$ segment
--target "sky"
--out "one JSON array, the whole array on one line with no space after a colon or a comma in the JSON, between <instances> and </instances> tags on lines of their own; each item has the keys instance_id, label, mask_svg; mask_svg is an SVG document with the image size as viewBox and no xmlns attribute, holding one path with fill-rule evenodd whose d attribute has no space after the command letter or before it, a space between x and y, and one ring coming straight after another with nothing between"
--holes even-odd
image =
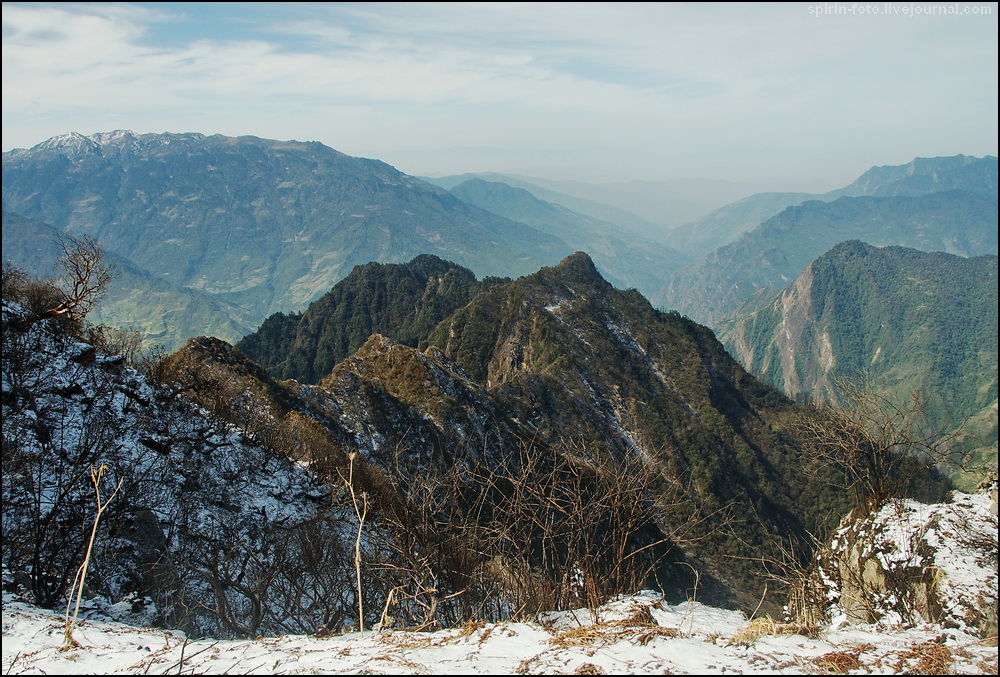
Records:
<instances>
[{"instance_id":1,"label":"sky","mask_svg":"<svg viewBox=\"0 0 1000 677\"><path fill-rule=\"evenodd\" d=\"M195 132L321 142L347 154L380 159L409 174L430 176L491 171L601 183L696 178L746 182L787 190L826 190L846 185L871 166L902 164L918 156L997 154L998 96L998 12L996 3L613 3L2 3L2 150L33 145L70 131L88 134L125 128L137 132Z\"/></svg>"}]
</instances>

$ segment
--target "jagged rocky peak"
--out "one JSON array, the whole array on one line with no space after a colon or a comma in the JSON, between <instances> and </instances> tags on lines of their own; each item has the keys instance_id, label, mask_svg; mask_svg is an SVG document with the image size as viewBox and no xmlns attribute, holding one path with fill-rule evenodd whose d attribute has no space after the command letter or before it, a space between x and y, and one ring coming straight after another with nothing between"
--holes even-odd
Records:
<instances>
[{"instance_id":1,"label":"jagged rocky peak","mask_svg":"<svg viewBox=\"0 0 1000 677\"><path fill-rule=\"evenodd\" d=\"M376 333L371 335L367 341L362 346L354 356L358 358L372 357L388 353L392 348L398 344L386 336Z\"/></svg>"},{"instance_id":2,"label":"jagged rocky peak","mask_svg":"<svg viewBox=\"0 0 1000 677\"><path fill-rule=\"evenodd\" d=\"M285 399L278 384L265 370L242 353L238 348L219 338L208 336L201 336L188 340L184 347L164 359L162 371L168 381L179 387L201 391L217 390L219 394L226 390L225 383L230 384L228 389L242 388L247 395L251 391L268 392L271 400L276 401Z\"/></svg>"},{"instance_id":3,"label":"jagged rocky peak","mask_svg":"<svg viewBox=\"0 0 1000 677\"><path fill-rule=\"evenodd\" d=\"M465 382L469 380L459 366L439 349L432 345L423 351L399 343L386 336L377 333L372 335L354 355L336 366L331 374L321 385L335 381L339 372L346 370L380 380L388 390L398 390L401 383L406 382L405 390L420 390L423 395L434 392L453 390L450 382L457 380Z\"/></svg>"},{"instance_id":4,"label":"jagged rocky peak","mask_svg":"<svg viewBox=\"0 0 1000 677\"><path fill-rule=\"evenodd\" d=\"M90 136L90 138L100 145L122 145L138 141L140 137L130 130L115 130L110 132L101 132Z\"/></svg>"},{"instance_id":5,"label":"jagged rocky peak","mask_svg":"<svg viewBox=\"0 0 1000 677\"><path fill-rule=\"evenodd\" d=\"M115 130L88 135L72 132L52 137L27 150L22 150L21 153L52 152L72 157L89 155L106 156L114 156L130 150L168 145L179 142L199 142L205 139L205 135L198 133L152 133L138 134L130 130Z\"/></svg>"},{"instance_id":6,"label":"jagged rocky peak","mask_svg":"<svg viewBox=\"0 0 1000 677\"><path fill-rule=\"evenodd\" d=\"M563 259L557 266L542 268L536 276L545 279L557 279L566 283L598 287L602 289L612 289L611 285L603 278L590 256L584 252L578 251Z\"/></svg>"},{"instance_id":7,"label":"jagged rocky peak","mask_svg":"<svg viewBox=\"0 0 1000 677\"><path fill-rule=\"evenodd\" d=\"M226 341L212 336L200 336L189 339L180 352L185 352L195 354L221 362L230 364L237 363L245 363L249 360L236 348Z\"/></svg>"},{"instance_id":8,"label":"jagged rocky peak","mask_svg":"<svg viewBox=\"0 0 1000 677\"><path fill-rule=\"evenodd\" d=\"M33 151L54 151L69 152L75 154L95 153L99 148L99 143L93 139L76 132L71 132L50 138L38 144L31 149Z\"/></svg>"}]
</instances>

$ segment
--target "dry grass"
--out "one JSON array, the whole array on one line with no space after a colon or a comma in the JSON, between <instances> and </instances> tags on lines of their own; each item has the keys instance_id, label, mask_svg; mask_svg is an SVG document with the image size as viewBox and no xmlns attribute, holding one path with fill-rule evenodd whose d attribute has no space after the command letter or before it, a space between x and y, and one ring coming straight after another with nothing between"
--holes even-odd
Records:
<instances>
[{"instance_id":1,"label":"dry grass","mask_svg":"<svg viewBox=\"0 0 1000 677\"><path fill-rule=\"evenodd\" d=\"M607 626L603 625L580 626L562 632L557 636L551 639L550 643L562 648L577 646L588 646L607 638Z\"/></svg>"},{"instance_id":2,"label":"dry grass","mask_svg":"<svg viewBox=\"0 0 1000 677\"><path fill-rule=\"evenodd\" d=\"M645 605L633 607L631 614L619 622L621 623L636 626L653 626L657 625L650 607Z\"/></svg>"},{"instance_id":3,"label":"dry grass","mask_svg":"<svg viewBox=\"0 0 1000 677\"><path fill-rule=\"evenodd\" d=\"M524 675L533 673L535 663L539 661L540 656L532 656L521 661L515 670L514 674Z\"/></svg>"},{"instance_id":4,"label":"dry grass","mask_svg":"<svg viewBox=\"0 0 1000 677\"><path fill-rule=\"evenodd\" d=\"M403 657L395 655L384 654L370 659L372 661L382 661L404 667L412 671L412 674L433 674L426 666L415 662Z\"/></svg>"},{"instance_id":5,"label":"dry grass","mask_svg":"<svg viewBox=\"0 0 1000 677\"><path fill-rule=\"evenodd\" d=\"M756 642L761 636L786 635L801 635L811 638L817 638L820 633L820 627L814 624L792 623L779 623L766 616L754 619L747 625L734 634L729 643L749 646Z\"/></svg>"},{"instance_id":6,"label":"dry grass","mask_svg":"<svg viewBox=\"0 0 1000 677\"><path fill-rule=\"evenodd\" d=\"M845 651L838 651L825 654L811 660L818 667L834 674L845 674L850 671L860 668L862 665L857 652Z\"/></svg>"},{"instance_id":7,"label":"dry grass","mask_svg":"<svg viewBox=\"0 0 1000 677\"><path fill-rule=\"evenodd\" d=\"M582 663L576 668L574 670L572 674L579 675L602 675L606 674L601 668L591 663Z\"/></svg>"},{"instance_id":8,"label":"dry grass","mask_svg":"<svg viewBox=\"0 0 1000 677\"><path fill-rule=\"evenodd\" d=\"M462 628L460 628L458 633L450 639L461 639L467 637L484 628L486 624L485 621L476 619L469 619Z\"/></svg>"},{"instance_id":9,"label":"dry grass","mask_svg":"<svg viewBox=\"0 0 1000 677\"><path fill-rule=\"evenodd\" d=\"M463 627L458 628L456 634L445 637L439 637L414 630L398 630L379 633L377 638L380 643L389 645L399 649L417 649L432 646L439 646L468 637L487 626L483 620L468 620ZM488 628L480 642L484 641L493 628Z\"/></svg>"},{"instance_id":10,"label":"dry grass","mask_svg":"<svg viewBox=\"0 0 1000 677\"><path fill-rule=\"evenodd\" d=\"M983 674L998 675L998 667L997 663L990 663L986 661L980 661L976 666L981 670Z\"/></svg>"},{"instance_id":11,"label":"dry grass","mask_svg":"<svg viewBox=\"0 0 1000 677\"><path fill-rule=\"evenodd\" d=\"M404 631L392 631L379 634L376 639L381 643L388 645L398 649L418 649L442 643L440 639L427 634L420 634Z\"/></svg>"},{"instance_id":12,"label":"dry grass","mask_svg":"<svg viewBox=\"0 0 1000 677\"><path fill-rule=\"evenodd\" d=\"M953 660L952 652L946 645L930 641L919 644L915 644L907 651L900 654L897 670L901 672L907 668L906 663L910 661L917 660L916 666L908 669L914 669L917 674L934 675L949 675Z\"/></svg>"},{"instance_id":13,"label":"dry grass","mask_svg":"<svg viewBox=\"0 0 1000 677\"><path fill-rule=\"evenodd\" d=\"M643 607L641 611L623 619L572 628L561 633L549 642L561 648L576 646L589 646L599 642L614 643L623 640L630 640L644 646L657 637L675 638L680 636L680 631L675 628L659 626L654 620L648 608Z\"/></svg>"}]
</instances>

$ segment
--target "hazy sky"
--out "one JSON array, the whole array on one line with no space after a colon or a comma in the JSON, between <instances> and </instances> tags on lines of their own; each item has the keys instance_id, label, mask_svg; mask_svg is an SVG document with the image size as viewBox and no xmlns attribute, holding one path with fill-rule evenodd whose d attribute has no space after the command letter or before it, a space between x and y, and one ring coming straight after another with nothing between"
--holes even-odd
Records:
<instances>
[{"instance_id":1,"label":"hazy sky","mask_svg":"<svg viewBox=\"0 0 1000 677\"><path fill-rule=\"evenodd\" d=\"M846 184L871 165L902 164L916 156L997 154L998 11L996 3L876 3L760 4L436 3L3 3L2 148L27 147L68 131L199 132L319 141L348 154L381 159L412 175L509 170L535 176L601 181L707 178L832 188ZM941 15L956 8L969 14Z\"/></svg>"}]
</instances>

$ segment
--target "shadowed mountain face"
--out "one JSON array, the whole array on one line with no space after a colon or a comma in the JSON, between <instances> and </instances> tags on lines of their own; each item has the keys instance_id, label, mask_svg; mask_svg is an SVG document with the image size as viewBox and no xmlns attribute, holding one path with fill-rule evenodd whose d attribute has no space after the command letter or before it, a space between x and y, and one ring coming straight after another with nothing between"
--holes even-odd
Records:
<instances>
[{"instance_id":1,"label":"shadowed mountain face","mask_svg":"<svg viewBox=\"0 0 1000 677\"><path fill-rule=\"evenodd\" d=\"M326 327L325 345L350 344L352 327L369 307L386 337L375 337L307 389L351 430L341 438L370 454L393 449L456 461L466 455L502 459L518 440L551 449L572 447L586 463L635 461L654 473L662 501L671 507L662 516L665 531L693 524L685 552L703 568L706 594L746 603L761 590L761 572L748 563L786 538L799 539L806 530L821 529L827 507L839 512L845 499L803 474L803 451L787 427L798 410L790 400L754 379L731 358L709 330L677 315L657 312L636 290L619 291L603 279L589 257L578 252L552 267L513 281L494 280L476 288L466 271L423 257L403 266L362 266L298 318L271 318L266 341L262 331L243 340L263 361L283 365L299 356L293 342L304 335L305 325ZM437 303L452 305L461 286L473 293L410 347L395 341L414 342L421 315ZM357 298L357 315L351 320L344 300ZM385 289L408 287L413 289L386 298Z\"/></svg>"},{"instance_id":2,"label":"shadowed mountain face","mask_svg":"<svg viewBox=\"0 0 1000 677\"><path fill-rule=\"evenodd\" d=\"M142 134L117 132L86 137L70 133L31 148L4 153L4 209L51 225L58 231L92 234L106 250L178 289L192 289L245 310L254 325L274 311L298 310L326 291L356 265L377 261L407 261L424 252L447 257L483 275L518 275L557 261L572 250L558 239L483 210L378 161L351 157L319 144L192 134Z\"/></svg>"},{"instance_id":3,"label":"shadowed mountain face","mask_svg":"<svg viewBox=\"0 0 1000 677\"><path fill-rule=\"evenodd\" d=\"M385 334L397 342L413 347L450 313L469 302L476 293L502 280L490 277L481 282L467 269L430 255L422 255L405 264L386 264L372 263L360 266L302 313L277 313L266 319L257 331L243 338L236 346L275 376L313 384L329 374L334 365L353 354L374 334Z\"/></svg>"},{"instance_id":4,"label":"shadowed mountain face","mask_svg":"<svg viewBox=\"0 0 1000 677\"><path fill-rule=\"evenodd\" d=\"M791 397L838 402L837 380L854 379L862 372L903 397L920 388L930 399L932 422L945 429L956 429L968 420L969 449L993 449L991 462L996 463L997 355L997 257L993 255L965 258L940 252L929 253L902 247L877 248L855 240L837 245L811 263L797 280L782 291L752 299L718 326L719 339L753 374L785 391Z\"/></svg>"}]
</instances>

